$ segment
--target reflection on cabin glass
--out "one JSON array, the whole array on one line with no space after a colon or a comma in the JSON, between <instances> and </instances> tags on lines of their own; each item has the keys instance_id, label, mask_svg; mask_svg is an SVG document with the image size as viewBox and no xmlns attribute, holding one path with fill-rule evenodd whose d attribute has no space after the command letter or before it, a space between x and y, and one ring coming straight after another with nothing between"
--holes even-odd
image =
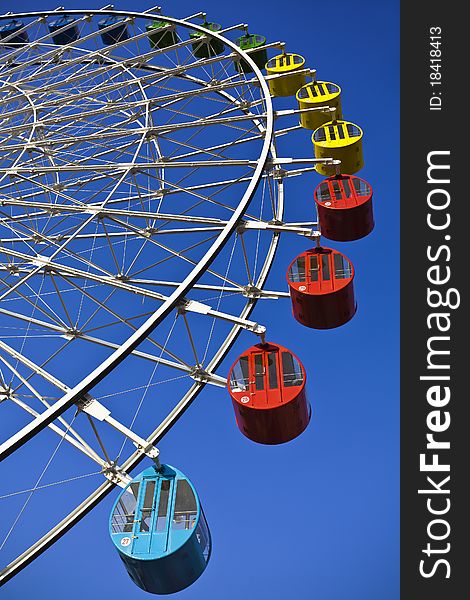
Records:
<instances>
[{"instance_id":1,"label":"reflection on cabin glass","mask_svg":"<svg viewBox=\"0 0 470 600\"><path fill-rule=\"evenodd\" d=\"M132 483L127 489L127 493L122 495L118 501L112 518L112 533L132 532L135 517L135 513L140 485L140 483Z\"/></svg>"},{"instance_id":2,"label":"reflection on cabin glass","mask_svg":"<svg viewBox=\"0 0 470 600\"><path fill-rule=\"evenodd\" d=\"M175 508L174 509L172 527L174 529L192 529L195 525L197 513L196 499L187 480L181 480L177 481Z\"/></svg>"},{"instance_id":3,"label":"reflection on cabin glass","mask_svg":"<svg viewBox=\"0 0 470 600\"><path fill-rule=\"evenodd\" d=\"M302 369L300 363L297 358L293 356L290 352L282 351L282 358L283 382L285 387L300 386L303 382L303 374Z\"/></svg>"},{"instance_id":4,"label":"reflection on cabin glass","mask_svg":"<svg viewBox=\"0 0 470 600\"><path fill-rule=\"evenodd\" d=\"M305 257L301 257L294 262L291 267L290 270L292 281L296 281L298 282L305 281Z\"/></svg>"},{"instance_id":5,"label":"reflection on cabin glass","mask_svg":"<svg viewBox=\"0 0 470 600\"><path fill-rule=\"evenodd\" d=\"M161 486L158 508L156 524L156 531L159 532L165 531L167 527L167 523L168 503L170 488L170 481L166 480L163 480Z\"/></svg>"},{"instance_id":6,"label":"reflection on cabin glass","mask_svg":"<svg viewBox=\"0 0 470 600\"><path fill-rule=\"evenodd\" d=\"M231 387L233 391L245 391L248 386L249 377L248 370L248 357L245 356L240 358L234 366L231 373Z\"/></svg>"},{"instance_id":7,"label":"reflection on cabin glass","mask_svg":"<svg viewBox=\"0 0 470 600\"><path fill-rule=\"evenodd\" d=\"M146 483L143 505L142 503L140 526L140 532L148 532L150 528L150 522L152 514L152 509L154 497L155 487L155 481L150 481Z\"/></svg>"}]
</instances>

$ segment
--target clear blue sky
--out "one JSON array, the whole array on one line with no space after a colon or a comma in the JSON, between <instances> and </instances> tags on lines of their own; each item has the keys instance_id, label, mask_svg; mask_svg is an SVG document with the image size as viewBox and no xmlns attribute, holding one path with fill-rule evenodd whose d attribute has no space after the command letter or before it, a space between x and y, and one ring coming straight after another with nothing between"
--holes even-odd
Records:
<instances>
[{"instance_id":1,"label":"clear blue sky","mask_svg":"<svg viewBox=\"0 0 470 600\"><path fill-rule=\"evenodd\" d=\"M271 339L293 349L302 359L309 374L309 398L313 408L312 422L302 436L289 444L268 448L248 441L236 430L229 398L218 388L206 390L159 446L166 460L190 476L200 494L213 537L213 554L207 570L195 584L177 596L187 600L284 600L396 600L399 596L399 376L398 364L399 322L399 2L390 0L324 3L279 1L248 3L182 0L163 4L163 13L180 18L204 9L210 19L228 25L247 21L252 32L287 42L287 49L305 56L308 65L317 68L319 77L341 84L343 91L343 115L364 129L365 168L358 174L373 184L376 227L370 236L354 243L332 245L344 252L355 264L358 311L352 322L336 330L319 332L303 328L290 318L290 300L271 302L262 319L270 325ZM112 494L70 533L1 590L4 599L91 600L116 597L135 600L146 596L130 581L107 535L108 512L117 493ZM288 185L287 220L314 220L313 189L322 177L310 174ZM284 272L292 258L307 247L305 240L284 238L269 282L273 289L285 288ZM55 8L59 1L19 0L2 8L15 11ZM238 353L253 341L243 334L218 372L225 374ZM99 8L105 0L65 1L66 8ZM115 5L118 9L145 10L151 3L125 0ZM297 156L312 152L306 135L305 149L296 149Z\"/></svg>"}]
</instances>

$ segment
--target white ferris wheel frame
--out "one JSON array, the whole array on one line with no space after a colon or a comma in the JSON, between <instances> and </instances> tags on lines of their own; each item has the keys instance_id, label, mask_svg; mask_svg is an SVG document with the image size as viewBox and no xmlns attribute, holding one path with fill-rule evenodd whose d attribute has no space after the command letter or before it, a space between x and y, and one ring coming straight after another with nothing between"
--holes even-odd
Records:
<instances>
[{"instance_id":1,"label":"white ferris wheel frame","mask_svg":"<svg viewBox=\"0 0 470 600\"><path fill-rule=\"evenodd\" d=\"M145 440L128 431L123 433L137 441L138 448L116 469L109 468L104 474L108 479L53 528L0 572L0 585L6 582L48 548L100 502L117 485L124 485L129 479L127 475L146 455L156 457L154 446L168 432L207 384L223 385L225 381L214 373L242 330L247 329L262 336L266 328L248 319L260 297L275 256L281 232L291 232L312 238L319 237L319 232L311 227L318 223L283 224L284 202L284 178L290 174L281 167L285 165L310 165L290 172L295 175L314 170L316 163L339 164L331 159L306 159L278 158L276 153L274 124L275 118L308 110L274 111L271 96L266 79L248 52L243 51L232 41L219 33L211 32L189 20L202 15L193 15L185 19L176 19L162 15L154 9L144 12L116 11L106 7L98 10L67 10L67 15L97 16L102 15L165 21L172 25L192 30L220 41L231 50L233 58L248 62L255 78L250 82L260 88L265 112L261 116L240 105L243 115L222 118L221 122L252 121L263 135L263 144L258 161L231 161L235 164L255 167L246 190L229 220L219 225L220 233L203 258L163 301L160 307L120 346L107 358L71 389L64 386L64 395L0 446L0 461L7 457L46 427L54 427L54 423L69 408L87 398L90 391L136 349L139 345L172 311L184 305L185 309L222 318L234 324L229 333L205 369L191 374L195 381L173 409ZM211 310L197 302L187 301L186 296L208 269L234 233L256 228L273 231L271 241L253 291L247 293L245 306L238 317ZM243 221L244 216L261 180L268 175L275 177L277 184L277 213L272 223ZM13 18L41 18L61 13L56 10L3 15L0 19ZM209 89L235 103L236 99L226 91L236 84L214 82ZM26 149L27 143L18 156L14 165L0 171L0 177L22 172L17 164ZM167 162L160 155L161 163L153 162L152 167L177 168L178 164ZM186 77L201 85L201 90L206 91L207 82L176 71L177 76ZM28 99L33 108L34 120L29 137L31 141L37 124L34 102ZM118 166L124 173L133 168L133 163L124 163ZM200 64L216 62L219 57L204 59ZM238 25L225 29L221 33L243 27ZM150 65L139 65L140 70L151 70ZM183 165L198 167L198 160ZM37 262L37 269L45 267L40 258ZM268 46L282 48L283 44L279 42ZM61 169L56 166L50 166L51 173ZM176 45L189 45L190 41L180 42ZM288 296L287 292L277 296ZM217 161L210 163L217 167Z\"/></svg>"}]
</instances>

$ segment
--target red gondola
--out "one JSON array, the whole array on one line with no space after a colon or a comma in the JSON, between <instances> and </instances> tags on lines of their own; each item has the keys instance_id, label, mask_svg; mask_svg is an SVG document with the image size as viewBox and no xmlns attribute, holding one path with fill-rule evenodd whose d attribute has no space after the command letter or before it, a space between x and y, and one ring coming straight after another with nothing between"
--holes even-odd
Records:
<instances>
[{"instance_id":1,"label":"red gondola","mask_svg":"<svg viewBox=\"0 0 470 600\"><path fill-rule=\"evenodd\" d=\"M228 379L228 387L234 409L238 427L245 436L256 442L266 444L278 444L290 441L302 433L309 423L311 410L305 393L306 374L303 365L289 350L277 344L266 343L255 345L242 354L232 367Z\"/></svg>"},{"instance_id":2,"label":"red gondola","mask_svg":"<svg viewBox=\"0 0 470 600\"><path fill-rule=\"evenodd\" d=\"M323 247L316 247L305 252L298 256L290 265L287 272L287 277L295 319L305 326L317 329L325 329L334 328L344 324L354 316L356 309L353 286L354 270L352 263L342 254L336 250Z\"/></svg>"},{"instance_id":3,"label":"red gondola","mask_svg":"<svg viewBox=\"0 0 470 600\"><path fill-rule=\"evenodd\" d=\"M369 184L358 177L347 175L338 175L329 178L320 183L315 190L314 197L317 207L321 234L326 238L337 241L351 241L359 239L370 233L374 226L372 203L372 190Z\"/></svg>"}]
</instances>

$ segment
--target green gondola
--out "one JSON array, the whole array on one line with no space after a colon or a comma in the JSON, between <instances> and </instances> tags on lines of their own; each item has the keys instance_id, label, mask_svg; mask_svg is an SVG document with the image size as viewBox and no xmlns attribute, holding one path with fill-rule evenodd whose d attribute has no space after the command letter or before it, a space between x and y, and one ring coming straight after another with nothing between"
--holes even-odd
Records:
<instances>
[{"instance_id":1,"label":"green gondola","mask_svg":"<svg viewBox=\"0 0 470 600\"><path fill-rule=\"evenodd\" d=\"M214 38L206 40L198 41L192 44L192 46L194 55L198 58L210 58L222 54L225 49L223 42ZM215 32L219 32L222 28L220 24L206 21L200 25L209 31ZM193 31L190 35L190 39L197 40L205 35L203 32L197 31Z\"/></svg>"},{"instance_id":2,"label":"green gondola","mask_svg":"<svg viewBox=\"0 0 470 600\"><path fill-rule=\"evenodd\" d=\"M146 26L148 34L150 46L153 48L157 48L162 49L177 44L179 40L174 26L164 21L159 21L155 20Z\"/></svg>"},{"instance_id":3,"label":"green gondola","mask_svg":"<svg viewBox=\"0 0 470 600\"><path fill-rule=\"evenodd\" d=\"M264 47L266 43L266 37L259 35L246 33L246 34L240 37L236 40L236 44L244 51L258 48L260 49L249 53L251 58L259 69L264 69L268 59L267 55L267 51ZM253 72L253 70L246 60L241 59L234 64L239 72L248 73Z\"/></svg>"}]
</instances>

